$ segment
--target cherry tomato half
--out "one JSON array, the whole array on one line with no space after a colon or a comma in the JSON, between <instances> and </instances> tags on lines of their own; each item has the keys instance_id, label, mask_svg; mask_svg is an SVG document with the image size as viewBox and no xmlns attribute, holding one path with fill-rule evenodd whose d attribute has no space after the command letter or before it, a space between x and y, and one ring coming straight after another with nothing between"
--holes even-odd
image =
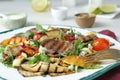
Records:
<instances>
[{"instance_id":1,"label":"cherry tomato half","mask_svg":"<svg viewBox=\"0 0 120 80\"><path fill-rule=\"evenodd\" d=\"M92 45L92 49L96 51L103 50L104 49L108 49L110 46L109 41L104 38L98 38L94 40Z\"/></svg>"},{"instance_id":2,"label":"cherry tomato half","mask_svg":"<svg viewBox=\"0 0 120 80\"><path fill-rule=\"evenodd\" d=\"M70 35L69 38L70 41L74 41L75 40L75 36L74 35Z\"/></svg>"},{"instance_id":3,"label":"cherry tomato half","mask_svg":"<svg viewBox=\"0 0 120 80\"><path fill-rule=\"evenodd\" d=\"M75 36L73 35L64 35L66 36L62 36L62 40L70 41L74 41L75 40Z\"/></svg>"},{"instance_id":4,"label":"cherry tomato half","mask_svg":"<svg viewBox=\"0 0 120 80\"><path fill-rule=\"evenodd\" d=\"M25 48L26 46L24 42L21 42L20 45L22 48Z\"/></svg>"},{"instance_id":5,"label":"cherry tomato half","mask_svg":"<svg viewBox=\"0 0 120 80\"><path fill-rule=\"evenodd\" d=\"M5 59L9 58L8 57L8 54L4 54L3 57Z\"/></svg>"},{"instance_id":6,"label":"cherry tomato half","mask_svg":"<svg viewBox=\"0 0 120 80\"><path fill-rule=\"evenodd\" d=\"M22 55L22 51L23 50L19 51L16 55L17 57Z\"/></svg>"},{"instance_id":7,"label":"cherry tomato half","mask_svg":"<svg viewBox=\"0 0 120 80\"><path fill-rule=\"evenodd\" d=\"M34 40L38 40L44 35L46 34L43 33L36 33L33 37Z\"/></svg>"}]
</instances>

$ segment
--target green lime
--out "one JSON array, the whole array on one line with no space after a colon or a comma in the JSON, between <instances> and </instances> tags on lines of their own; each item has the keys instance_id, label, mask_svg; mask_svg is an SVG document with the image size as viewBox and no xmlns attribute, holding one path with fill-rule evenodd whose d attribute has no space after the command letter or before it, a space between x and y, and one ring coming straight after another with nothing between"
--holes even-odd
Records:
<instances>
[{"instance_id":1,"label":"green lime","mask_svg":"<svg viewBox=\"0 0 120 80\"><path fill-rule=\"evenodd\" d=\"M31 5L33 9L34 10L38 12L40 12L44 11L48 8L49 2L48 0L31 0Z\"/></svg>"},{"instance_id":2,"label":"green lime","mask_svg":"<svg viewBox=\"0 0 120 80\"><path fill-rule=\"evenodd\" d=\"M97 14L103 13L102 12L99 7L93 6L92 5L89 9L90 13Z\"/></svg>"},{"instance_id":3,"label":"green lime","mask_svg":"<svg viewBox=\"0 0 120 80\"><path fill-rule=\"evenodd\" d=\"M115 11L117 7L116 5L108 4L103 4L100 6L100 10L104 13L111 13Z\"/></svg>"}]
</instances>

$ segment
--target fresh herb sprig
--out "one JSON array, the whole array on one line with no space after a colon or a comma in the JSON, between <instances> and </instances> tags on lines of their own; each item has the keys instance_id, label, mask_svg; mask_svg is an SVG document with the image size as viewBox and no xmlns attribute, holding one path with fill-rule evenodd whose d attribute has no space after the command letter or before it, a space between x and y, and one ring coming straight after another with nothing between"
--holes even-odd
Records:
<instances>
[{"instance_id":1,"label":"fresh herb sprig","mask_svg":"<svg viewBox=\"0 0 120 80\"><path fill-rule=\"evenodd\" d=\"M89 46L87 45L92 43L92 41L84 42L83 42L79 40L75 40L74 44L74 48L73 55L79 55L82 48L87 47Z\"/></svg>"},{"instance_id":2,"label":"fresh herb sprig","mask_svg":"<svg viewBox=\"0 0 120 80\"><path fill-rule=\"evenodd\" d=\"M36 28L38 32L46 32L47 30L42 27L42 25L36 24Z\"/></svg>"}]
</instances>

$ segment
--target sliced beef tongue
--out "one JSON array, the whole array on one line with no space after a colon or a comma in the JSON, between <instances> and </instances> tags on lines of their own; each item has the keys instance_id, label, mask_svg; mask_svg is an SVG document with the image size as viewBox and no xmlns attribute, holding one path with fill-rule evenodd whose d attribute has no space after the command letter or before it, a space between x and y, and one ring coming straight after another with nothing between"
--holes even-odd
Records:
<instances>
[{"instance_id":1,"label":"sliced beef tongue","mask_svg":"<svg viewBox=\"0 0 120 80\"><path fill-rule=\"evenodd\" d=\"M67 41L65 41L54 39L48 39L44 40L42 43L41 41L41 46L45 48L46 48L46 49L45 53L49 56L54 57L56 57L63 53L67 50L69 49L73 49L73 44Z\"/></svg>"}]
</instances>

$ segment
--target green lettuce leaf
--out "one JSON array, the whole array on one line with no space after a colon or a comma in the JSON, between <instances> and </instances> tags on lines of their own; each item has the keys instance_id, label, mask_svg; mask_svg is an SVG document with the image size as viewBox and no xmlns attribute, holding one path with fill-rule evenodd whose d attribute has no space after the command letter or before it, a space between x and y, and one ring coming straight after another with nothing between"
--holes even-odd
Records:
<instances>
[{"instance_id":1,"label":"green lettuce leaf","mask_svg":"<svg viewBox=\"0 0 120 80\"><path fill-rule=\"evenodd\" d=\"M41 54L39 53L31 57L27 58L27 62L26 63L32 64L36 63L40 61L46 62L50 62L50 59L46 54L42 53Z\"/></svg>"}]
</instances>

